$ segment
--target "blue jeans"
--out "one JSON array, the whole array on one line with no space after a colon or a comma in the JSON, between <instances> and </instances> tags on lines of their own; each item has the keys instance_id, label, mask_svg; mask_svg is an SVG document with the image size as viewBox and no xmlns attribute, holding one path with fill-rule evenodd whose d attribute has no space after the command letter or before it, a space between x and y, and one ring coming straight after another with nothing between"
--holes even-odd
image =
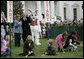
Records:
<instances>
[{"instance_id":1,"label":"blue jeans","mask_svg":"<svg viewBox=\"0 0 84 59\"><path fill-rule=\"evenodd\" d=\"M2 54L1 57L5 57L10 56L10 48L7 48L5 53Z\"/></svg>"}]
</instances>

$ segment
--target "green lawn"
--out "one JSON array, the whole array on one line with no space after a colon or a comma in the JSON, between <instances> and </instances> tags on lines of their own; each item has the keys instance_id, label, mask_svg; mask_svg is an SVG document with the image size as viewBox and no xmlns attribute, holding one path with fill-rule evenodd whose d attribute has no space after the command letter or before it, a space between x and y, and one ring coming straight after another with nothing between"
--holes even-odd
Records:
<instances>
[{"instance_id":1,"label":"green lawn","mask_svg":"<svg viewBox=\"0 0 84 59\"><path fill-rule=\"evenodd\" d=\"M68 52L62 53L62 52L55 52L58 54L54 56L46 56L48 55L43 56L42 54L45 52L47 45L48 42L47 39L40 39L40 41L42 45L39 46L35 45L34 50L35 56L28 56L27 58L83 58L83 41L80 41L81 43L80 47L78 44L78 51L74 52ZM14 42L11 42L12 49L10 50L12 50L11 54L12 54L10 58L26 58L25 56L18 56L19 53L22 53L23 49L23 41L21 39L21 46L19 48L14 46ZM54 48L55 46L55 40L53 40L53 42ZM55 47L56 51L57 51L57 47L56 49Z\"/></svg>"}]
</instances>

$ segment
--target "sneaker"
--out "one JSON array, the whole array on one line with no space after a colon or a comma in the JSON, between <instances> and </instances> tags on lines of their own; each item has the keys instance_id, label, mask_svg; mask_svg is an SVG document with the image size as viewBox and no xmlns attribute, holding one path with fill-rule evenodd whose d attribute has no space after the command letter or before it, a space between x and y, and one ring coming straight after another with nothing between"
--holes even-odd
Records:
<instances>
[{"instance_id":1,"label":"sneaker","mask_svg":"<svg viewBox=\"0 0 84 59\"><path fill-rule=\"evenodd\" d=\"M41 43L37 43L36 45L41 45Z\"/></svg>"}]
</instances>

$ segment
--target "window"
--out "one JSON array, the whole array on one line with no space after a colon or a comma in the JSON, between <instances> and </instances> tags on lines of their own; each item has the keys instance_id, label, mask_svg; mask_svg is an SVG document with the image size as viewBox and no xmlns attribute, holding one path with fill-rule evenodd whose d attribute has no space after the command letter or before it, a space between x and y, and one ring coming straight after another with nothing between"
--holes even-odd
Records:
<instances>
[{"instance_id":1,"label":"window","mask_svg":"<svg viewBox=\"0 0 84 59\"><path fill-rule=\"evenodd\" d=\"M64 6L64 18L66 21L66 8Z\"/></svg>"},{"instance_id":2,"label":"window","mask_svg":"<svg viewBox=\"0 0 84 59\"><path fill-rule=\"evenodd\" d=\"M74 8L73 11L74 15L73 13L74 17L74 20L77 20L77 8Z\"/></svg>"}]
</instances>

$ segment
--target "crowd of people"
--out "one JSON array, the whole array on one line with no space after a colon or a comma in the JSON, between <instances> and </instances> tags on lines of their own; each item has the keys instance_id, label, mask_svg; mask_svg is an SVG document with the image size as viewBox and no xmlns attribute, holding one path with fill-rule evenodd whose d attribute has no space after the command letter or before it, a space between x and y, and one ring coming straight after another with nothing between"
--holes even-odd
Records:
<instances>
[{"instance_id":1,"label":"crowd of people","mask_svg":"<svg viewBox=\"0 0 84 59\"><path fill-rule=\"evenodd\" d=\"M59 26L68 25L72 25L70 26L74 25L79 26L77 25L83 24L83 19L81 18L80 20L76 20L76 19L72 21L72 20L67 19L63 21L61 20L55 21L54 24L55 26Z\"/></svg>"},{"instance_id":2,"label":"crowd of people","mask_svg":"<svg viewBox=\"0 0 84 59\"><path fill-rule=\"evenodd\" d=\"M24 46L23 49L23 53L19 54L20 55L24 55L22 56L29 55L27 56L34 55L33 49L34 47L33 42L35 41L32 41L32 36L30 35L32 35L30 26L31 24L31 17L29 16L28 18L25 13L23 13L23 17L22 18L19 14L15 15L14 14L13 20L13 24L11 28L11 34L10 32L9 25L6 21L7 20L3 11L1 14L1 56L4 57L11 55L10 54L10 48L9 48L6 46L10 43L9 39L10 39L10 33L11 35L12 36L11 38L12 39L13 36L14 37L15 43L15 47L20 47L20 40L23 39ZM57 49L58 47L58 52L64 52L64 48L68 48L69 46L69 51L76 50L77 46L75 45L77 44L81 45L80 44L77 40L77 34L74 32L73 31L70 35L70 37L67 32L63 32L65 33L59 34L56 38L55 42L56 44ZM77 21L70 22L72 21L67 20L63 22L62 21L58 22L57 21L53 23L55 24L52 25L56 26L60 26L68 24L68 25L81 24L82 24L82 19L77 22ZM52 44L53 41L51 40L49 40L48 46L45 53L43 54L50 55L56 55L56 53L55 49ZM46 36L47 29L46 31L46 24L44 23L40 23L41 27L41 35L38 37L42 38L46 38L47 34ZM49 33L49 37L51 37L51 31L52 33L51 28L49 25L48 29ZM37 41L36 42L37 45L42 45L39 43L39 40L38 43L40 44L37 44ZM33 25L38 25L36 23ZM33 18L35 19L34 16ZM36 37L37 39L37 36Z\"/></svg>"}]
</instances>

